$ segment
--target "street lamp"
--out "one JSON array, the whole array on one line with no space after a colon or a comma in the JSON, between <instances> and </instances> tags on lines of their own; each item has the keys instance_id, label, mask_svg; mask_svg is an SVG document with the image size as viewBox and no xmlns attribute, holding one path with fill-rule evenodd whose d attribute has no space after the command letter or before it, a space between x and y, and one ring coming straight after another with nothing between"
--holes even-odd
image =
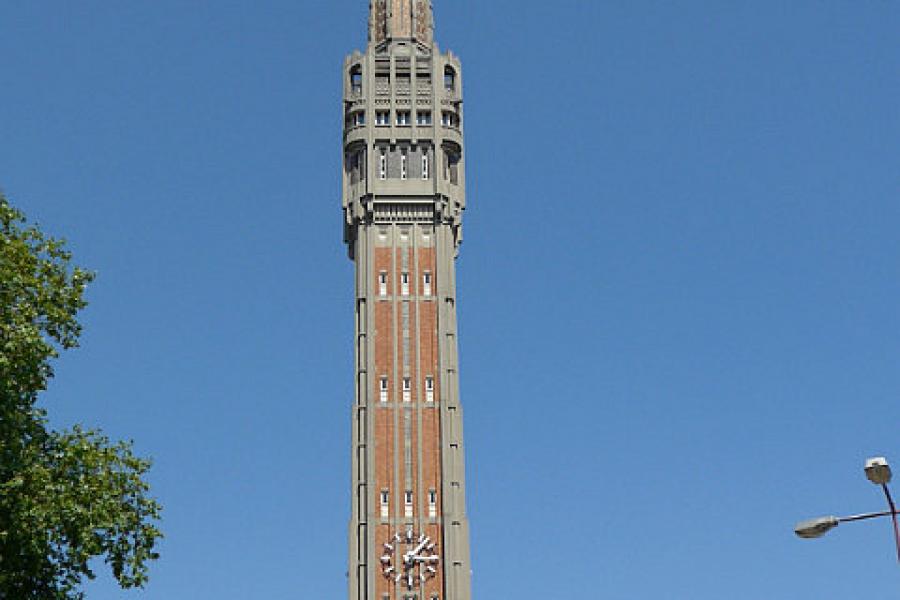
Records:
<instances>
[{"instance_id":1,"label":"street lamp","mask_svg":"<svg viewBox=\"0 0 900 600\"><path fill-rule=\"evenodd\" d=\"M867 477L872 483L881 487L887 500L889 511L862 514L844 517L827 516L804 521L797 524L794 531L797 536L806 539L814 539L824 535L842 523L872 519L882 517L891 517L893 524L895 542L897 549L898 562L900 559L900 525L898 525L898 511L888 486L892 478L891 469L886 459L882 457L867 459L865 466L865 472Z\"/></svg>"}]
</instances>

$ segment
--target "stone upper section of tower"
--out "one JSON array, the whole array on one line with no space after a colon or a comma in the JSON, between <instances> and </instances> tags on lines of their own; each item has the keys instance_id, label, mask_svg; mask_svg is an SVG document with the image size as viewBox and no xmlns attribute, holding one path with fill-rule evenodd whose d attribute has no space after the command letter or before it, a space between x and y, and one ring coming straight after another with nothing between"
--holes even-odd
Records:
<instances>
[{"instance_id":1,"label":"stone upper section of tower","mask_svg":"<svg viewBox=\"0 0 900 600\"><path fill-rule=\"evenodd\" d=\"M434 20L431 0L370 0L369 35L369 42L373 44L379 44L388 40L403 39L411 39L428 46L433 43Z\"/></svg>"}]
</instances>

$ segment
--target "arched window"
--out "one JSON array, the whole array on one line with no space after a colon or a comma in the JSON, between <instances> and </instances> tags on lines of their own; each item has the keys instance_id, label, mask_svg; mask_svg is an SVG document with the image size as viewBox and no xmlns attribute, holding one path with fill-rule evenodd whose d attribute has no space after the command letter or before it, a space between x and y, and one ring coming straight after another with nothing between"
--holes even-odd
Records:
<instances>
[{"instance_id":1,"label":"arched window","mask_svg":"<svg viewBox=\"0 0 900 600\"><path fill-rule=\"evenodd\" d=\"M357 65L351 68L350 75L350 81L351 89L354 94L362 94L362 71L360 66Z\"/></svg>"},{"instance_id":2,"label":"arched window","mask_svg":"<svg viewBox=\"0 0 900 600\"><path fill-rule=\"evenodd\" d=\"M458 147L452 147L444 146L444 162L443 166L444 170L444 178L452 184L457 185L459 184L460 176L460 168L461 156Z\"/></svg>"},{"instance_id":3,"label":"arched window","mask_svg":"<svg viewBox=\"0 0 900 600\"><path fill-rule=\"evenodd\" d=\"M455 91L456 87L456 74L455 70L451 66L446 66L444 73L444 86L447 91Z\"/></svg>"}]
</instances>

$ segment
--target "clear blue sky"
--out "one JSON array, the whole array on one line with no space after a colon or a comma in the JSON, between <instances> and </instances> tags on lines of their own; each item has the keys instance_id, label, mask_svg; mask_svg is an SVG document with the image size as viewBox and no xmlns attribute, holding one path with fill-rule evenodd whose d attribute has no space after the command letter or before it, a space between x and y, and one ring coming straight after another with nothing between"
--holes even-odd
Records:
<instances>
[{"instance_id":1,"label":"clear blue sky","mask_svg":"<svg viewBox=\"0 0 900 600\"><path fill-rule=\"evenodd\" d=\"M462 382L469 464L475 598L576 598L722 600L894 600L900 583L888 523L850 524L816 543L794 539L791 526L801 517L881 509L883 501L860 469L867 455L885 454L900 465L900 6L889 1L605 2L565 0L435 0L438 40L464 58L470 207L459 268ZM352 267L340 242L340 68L345 54L365 44L367 2L362 0L72 1L7 0L0 5L0 187L48 231L68 238L79 262L100 274L90 293L83 348L65 357L45 402L61 426L79 421L135 441L140 452L154 457L153 484L166 509L163 554L147 591L123 595L103 579L88 588L91 600L344 599L349 486L349 432L352 397Z\"/></svg>"}]
</instances>

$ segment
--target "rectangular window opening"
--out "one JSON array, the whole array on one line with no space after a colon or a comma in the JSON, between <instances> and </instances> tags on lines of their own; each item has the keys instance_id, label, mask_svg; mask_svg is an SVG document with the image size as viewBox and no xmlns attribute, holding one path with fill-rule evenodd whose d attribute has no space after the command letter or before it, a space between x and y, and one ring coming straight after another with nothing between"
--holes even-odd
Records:
<instances>
[{"instance_id":1,"label":"rectangular window opening","mask_svg":"<svg viewBox=\"0 0 900 600\"><path fill-rule=\"evenodd\" d=\"M379 274L378 282L379 280L379 295L383 297L388 295L387 278L387 272L383 271Z\"/></svg>"},{"instance_id":2,"label":"rectangular window opening","mask_svg":"<svg viewBox=\"0 0 900 600\"><path fill-rule=\"evenodd\" d=\"M409 274L405 272L401 274L401 296L409 296Z\"/></svg>"},{"instance_id":3,"label":"rectangular window opening","mask_svg":"<svg viewBox=\"0 0 900 600\"><path fill-rule=\"evenodd\" d=\"M406 491L404 499L404 513L406 519L412 517L413 509L413 491Z\"/></svg>"},{"instance_id":4,"label":"rectangular window opening","mask_svg":"<svg viewBox=\"0 0 900 600\"><path fill-rule=\"evenodd\" d=\"M423 276L423 295L429 298L432 294L432 274L429 272L425 272Z\"/></svg>"},{"instance_id":5,"label":"rectangular window opening","mask_svg":"<svg viewBox=\"0 0 900 600\"><path fill-rule=\"evenodd\" d=\"M411 401L411 379L407 377L403 379L402 389L403 401L407 403Z\"/></svg>"},{"instance_id":6,"label":"rectangular window opening","mask_svg":"<svg viewBox=\"0 0 900 600\"><path fill-rule=\"evenodd\" d=\"M428 376L425 381L426 402L433 403L434 401L434 381L433 377Z\"/></svg>"},{"instance_id":7,"label":"rectangular window opening","mask_svg":"<svg viewBox=\"0 0 900 600\"><path fill-rule=\"evenodd\" d=\"M388 403L388 381L387 377L383 377L380 379L379 394L379 399L381 403Z\"/></svg>"}]
</instances>

